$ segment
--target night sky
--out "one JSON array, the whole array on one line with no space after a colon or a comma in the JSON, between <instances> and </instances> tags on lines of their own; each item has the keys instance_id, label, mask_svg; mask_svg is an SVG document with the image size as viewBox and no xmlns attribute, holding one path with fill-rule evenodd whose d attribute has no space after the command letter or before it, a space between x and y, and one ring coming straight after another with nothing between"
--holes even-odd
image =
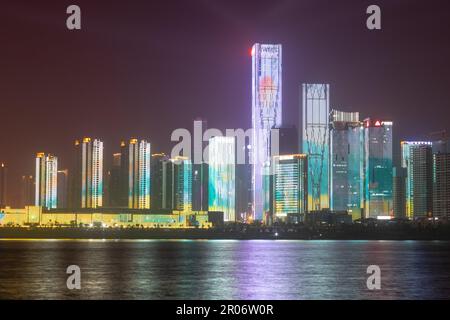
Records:
<instances>
[{"instance_id":1,"label":"night sky","mask_svg":"<svg viewBox=\"0 0 450 320\"><path fill-rule=\"evenodd\" d=\"M0 3L0 160L9 166L9 197L13 205L18 199L20 175L34 173L34 155L40 150L58 155L60 168L69 167L72 161L73 139L85 136L99 137L105 141L105 156L109 163L111 153L117 151L120 140L132 137L145 138L151 141L153 152L171 152L170 133L177 128L191 128L195 117L207 118L209 128L249 128L251 123L251 59L249 51L253 43L281 43L283 47L283 123L297 125L299 118L299 85L304 82L331 83L331 107L349 111L360 111L362 115L394 121L395 139L423 139L431 132L450 128L450 7L447 1L329 1L307 0L240 1L222 0L149 1L28 1L10 0ZM376 3L382 8L382 31L369 31L366 27L366 7ZM66 7L72 4L80 5L82 13L82 31L69 31L66 27Z\"/></svg>"}]
</instances>

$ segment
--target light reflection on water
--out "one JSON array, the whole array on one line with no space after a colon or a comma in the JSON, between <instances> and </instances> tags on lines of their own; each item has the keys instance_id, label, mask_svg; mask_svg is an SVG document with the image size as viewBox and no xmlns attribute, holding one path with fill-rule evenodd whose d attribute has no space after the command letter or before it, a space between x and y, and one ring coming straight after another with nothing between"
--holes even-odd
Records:
<instances>
[{"instance_id":1,"label":"light reflection on water","mask_svg":"<svg viewBox=\"0 0 450 320\"><path fill-rule=\"evenodd\" d=\"M180 240L22 240L2 240L0 244L0 298L21 299L270 299L450 299L450 243L437 241L292 241ZM370 292L366 287L366 270L368 265L379 265L382 273L382 290ZM73 264L79 265L82 271L82 290L69 291L66 286L66 267Z\"/></svg>"}]
</instances>

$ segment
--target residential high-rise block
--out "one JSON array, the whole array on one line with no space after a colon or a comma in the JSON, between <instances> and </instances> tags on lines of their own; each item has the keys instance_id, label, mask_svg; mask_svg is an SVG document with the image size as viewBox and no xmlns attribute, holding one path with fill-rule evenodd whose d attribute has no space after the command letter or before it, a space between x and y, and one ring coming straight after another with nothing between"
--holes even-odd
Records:
<instances>
[{"instance_id":1,"label":"residential high-rise block","mask_svg":"<svg viewBox=\"0 0 450 320\"><path fill-rule=\"evenodd\" d=\"M217 137L210 138L209 143L209 211L220 211L224 213L224 221L236 221L236 141L235 137Z\"/></svg>"},{"instance_id":2,"label":"residential high-rise block","mask_svg":"<svg viewBox=\"0 0 450 320\"><path fill-rule=\"evenodd\" d=\"M150 143L145 140L130 139L125 155L125 159L128 159L127 169L128 173L128 207L136 209L150 209L150 170L151 148Z\"/></svg>"},{"instance_id":3,"label":"residential high-rise block","mask_svg":"<svg viewBox=\"0 0 450 320\"><path fill-rule=\"evenodd\" d=\"M71 205L74 208L95 208L103 206L103 143L100 139L83 138L85 139L75 141L76 159L72 183L71 198L72 198Z\"/></svg>"},{"instance_id":4,"label":"residential high-rise block","mask_svg":"<svg viewBox=\"0 0 450 320\"><path fill-rule=\"evenodd\" d=\"M192 146L192 175L193 173L192 182L192 206L194 211L208 211L208 168L207 159L203 159L203 152L208 142L201 139L194 139ZM194 119L194 137L203 137L203 132L207 130L207 121L200 118Z\"/></svg>"},{"instance_id":5,"label":"residential high-rise block","mask_svg":"<svg viewBox=\"0 0 450 320\"><path fill-rule=\"evenodd\" d=\"M287 221L290 216L299 216L304 215L307 211L308 187L308 166L307 155L303 154L295 154L291 155L285 155L275 156L273 182L273 221L281 220L282 221Z\"/></svg>"},{"instance_id":6,"label":"residential high-rise block","mask_svg":"<svg viewBox=\"0 0 450 320\"><path fill-rule=\"evenodd\" d=\"M302 123L303 153L308 155L308 211L324 209L330 207L329 194L330 183L329 182L329 169L330 165L329 148L329 116L330 110L329 106L330 94L330 89L328 84L303 84L302 89Z\"/></svg>"},{"instance_id":7,"label":"residential high-rise block","mask_svg":"<svg viewBox=\"0 0 450 320\"><path fill-rule=\"evenodd\" d=\"M368 218L376 218L379 216L391 216L393 211L392 204L392 189L393 157L392 145L393 131L393 123L390 121L372 120L368 118L364 120L364 183L363 187L364 199L364 212L363 217Z\"/></svg>"},{"instance_id":8,"label":"residential high-rise block","mask_svg":"<svg viewBox=\"0 0 450 320\"><path fill-rule=\"evenodd\" d=\"M253 213L255 219L261 220L269 208L267 208L267 195L271 191L264 187L265 176L269 174L272 151L271 148L271 129L280 127L282 123L282 45L260 44L256 43L252 48L252 121L253 135L252 139L253 143L251 151L253 168L252 175L253 199Z\"/></svg>"},{"instance_id":9,"label":"residential high-rise block","mask_svg":"<svg viewBox=\"0 0 450 320\"><path fill-rule=\"evenodd\" d=\"M406 216L410 219L421 217L432 216L432 207L433 203L432 198L433 189L432 182L432 172L433 168L432 157L432 142L414 141L401 141L401 161L402 167L406 168L407 172L405 197L406 195Z\"/></svg>"},{"instance_id":10,"label":"residential high-rise block","mask_svg":"<svg viewBox=\"0 0 450 320\"><path fill-rule=\"evenodd\" d=\"M363 127L360 121L358 112L345 112L333 110L330 116L330 206L333 211L347 211L351 214L353 219L357 219L361 218L363 179L363 162L364 158Z\"/></svg>"},{"instance_id":11,"label":"residential high-rise block","mask_svg":"<svg viewBox=\"0 0 450 320\"><path fill-rule=\"evenodd\" d=\"M57 208L57 178L58 164L57 157L50 154L41 153L37 153L36 157L35 192L35 205L45 207L49 209L53 209Z\"/></svg>"}]
</instances>

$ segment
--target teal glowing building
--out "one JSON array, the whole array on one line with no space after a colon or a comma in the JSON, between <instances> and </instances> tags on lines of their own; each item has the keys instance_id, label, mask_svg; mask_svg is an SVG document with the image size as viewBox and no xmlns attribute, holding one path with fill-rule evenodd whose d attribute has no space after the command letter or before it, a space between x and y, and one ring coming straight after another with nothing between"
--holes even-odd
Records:
<instances>
[{"instance_id":1,"label":"teal glowing building","mask_svg":"<svg viewBox=\"0 0 450 320\"><path fill-rule=\"evenodd\" d=\"M151 177L150 173L151 169L150 165L151 153L151 144L145 140L131 139L128 146L128 151L126 155L128 162L128 208L139 209L149 209L150 205Z\"/></svg>"},{"instance_id":2,"label":"teal glowing building","mask_svg":"<svg viewBox=\"0 0 450 320\"><path fill-rule=\"evenodd\" d=\"M57 191L58 159L54 156L49 154L41 153L37 153L36 157L35 192L35 205L44 207L49 209L53 209L57 208Z\"/></svg>"},{"instance_id":3,"label":"teal glowing building","mask_svg":"<svg viewBox=\"0 0 450 320\"><path fill-rule=\"evenodd\" d=\"M303 153L308 155L308 211L320 210L326 208L330 208L329 190L330 186L329 177L330 158L329 151L329 117L330 113L329 104L330 88L328 84L303 84L302 89L302 121Z\"/></svg>"},{"instance_id":4,"label":"teal glowing building","mask_svg":"<svg viewBox=\"0 0 450 320\"><path fill-rule=\"evenodd\" d=\"M95 208L103 206L103 142L98 139L85 138L81 141L75 141L76 157L76 161L72 183L71 202L71 207L76 208Z\"/></svg>"},{"instance_id":5,"label":"teal glowing building","mask_svg":"<svg viewBox=\"0 0 450 320\"><path fill-rule=\"evenodd\" d=\"M433 188L433 179L432 175L433 171L433 163L432 142L422 141L401 141L401 164L404 169L405 167L407 172L406 179L406 188L405 195L406 199L405 203L406 207L406 217L410 219L432 216L432 210L433 202L432 198Z\"/></svg>"},{"instance_id":6,"label":"teal glowing building","mask_svg":"<svg viewBox=\"0 0 450 320\"><path fill-rule=\"evenodd\" d=\"M393 216L393 203L392 199L393 187L393 151L392 146L393 132L393 123L389 121L373 120L368 118L364 120L364 165L363 165L364 179L363 191L364 197L364 207L363 218L375 218L380 217Z\"/></svg>"},{"instance_id":7,"label":"teal glowing building","mask_svg":"<svg viewBox=\"0 0 450 320\"><path fill-rule=\"evenodd\" d=\"M236 221L236 144L235 137L224 137L218 136L210 139L209 142L208 152L209 156L209 184L208 188L209 192L209 211L220 211L224 213L224 221Z\"/></svg>"},{"instance_id":8,"label":"teal glowing building","mask_svg":"<svg viewBox=\"0 0 450 320\"><path fill-rule=\"evenodd\" d=\"M186 157L179 156L171 160L173 176L172 175L173 182L172 184L173 190L172 194L173 204L172 206L174 210L183 211L192 211L192 163L190 159Z\"/></svg>"},{"instance_id":9,"label":"teal glowing building","mask_svg":"<svg viewBox=\"0 0 450 320\"><path fill-rule=\"evenodd\" d=\"M308 166L307 155L303 154L296 154L292 155L286 155L274 156L273 184L273 221L286 221L291 216L299 216L304 215L307 211L308 187Z\"/></svg>"},{"instance_id":10,"label":"teal glowing building","mask_svg":"<svg viewBox=\"0 0 450 320\"><path fill-rule=\"evenodd\" d=\"M363 184L364 136L364 130L359 118L359 112L345 112L333 110L330 116L330 206L333 211L347 211L351 214L353 219L357 219L361 218Z\"/></svg>"}]
</instances>

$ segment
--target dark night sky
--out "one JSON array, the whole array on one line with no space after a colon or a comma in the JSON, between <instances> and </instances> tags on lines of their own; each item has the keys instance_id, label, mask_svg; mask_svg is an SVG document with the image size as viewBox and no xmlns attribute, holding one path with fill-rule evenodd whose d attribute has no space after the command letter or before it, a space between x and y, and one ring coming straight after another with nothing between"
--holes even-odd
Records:
<instances>
[{"instance_id":1,"label":"dark night sky","mask_svg":"<svg viewBox=\"0 0 450 320\"><path fill-rule=\"evenodd\" d=\"M235 1L225 0L153 1L30 1L11 0L0 3L0 159L9 165L10 199L17 200L19 175L33 173L35 151L55 153L60 158L60 169L70 165L73 139L84 136L99 137L105 141L105 154L108 158L116 150L120 140L133 136L150 139L154 151L170 152L170 134L174 128L191 128L193 118L200 116L207 119L209 127L226 128L249 128L251 120L251 58L248 50L254 42L283 44L283 116L285 124L298 124L299 85L304 82L326 82L331 84L331 106L350 111L360 111L362 115L394 120L395 138L420 139L430 132L450 128L450 11L448 1L333 1L311 0ZM66 7L71 4L80 5L82 12L82 31L66 30ZM366 30L366 9L372 3L382 7L382 31Z\"/></svg>"}]
</instances>

